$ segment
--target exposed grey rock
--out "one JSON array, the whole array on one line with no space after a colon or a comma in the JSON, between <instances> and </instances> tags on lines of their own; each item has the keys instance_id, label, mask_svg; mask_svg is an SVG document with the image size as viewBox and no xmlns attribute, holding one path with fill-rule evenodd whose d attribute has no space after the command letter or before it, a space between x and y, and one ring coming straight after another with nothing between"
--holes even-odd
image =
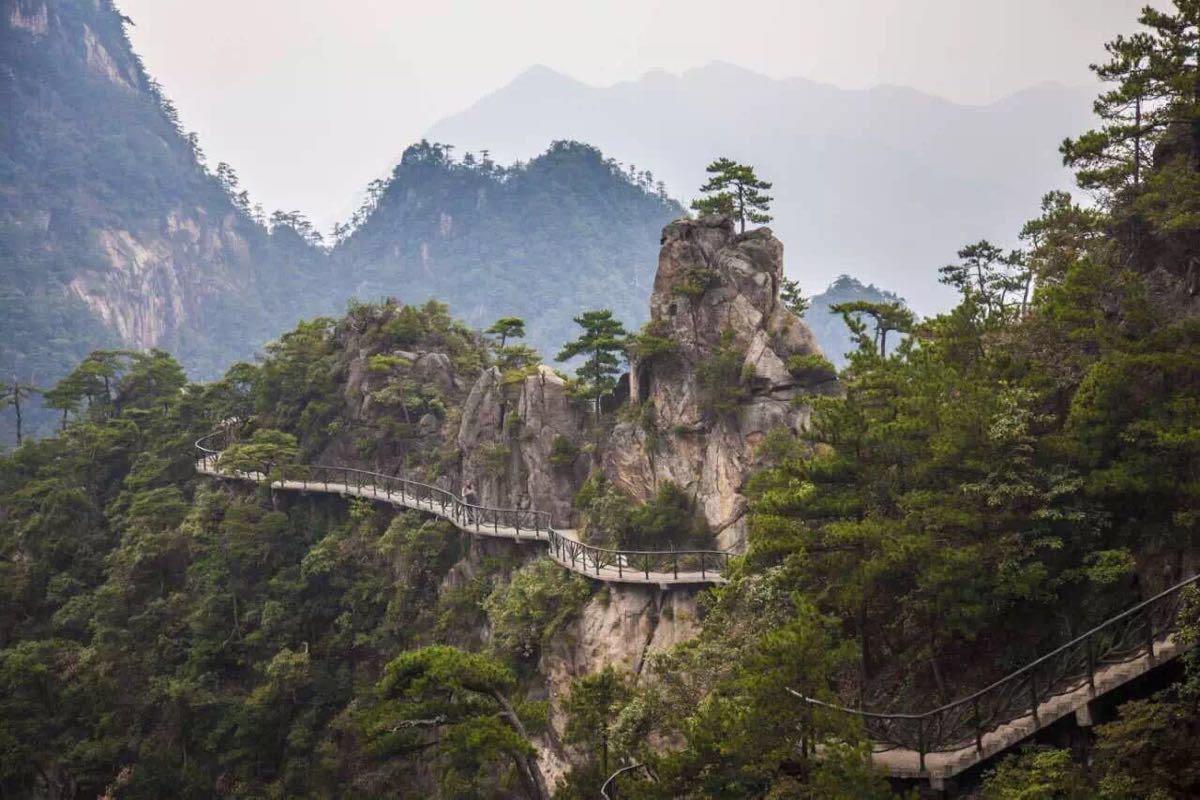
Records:
<instances>
[{"instance_id":1,"label":"exposed grey rock","mask_svg":"<svg viewBox=\"0 0 1200 800\"><path fill-rule=\"evenodd\" d=\"M651 303L651 325L678 344L677 353L645 363L631 363L632 401L653 405L654 436L635 423L618 424L603 452L603 467L610 481L639 499L648 499L663 481L673 481L693 495L724 547L744 547L746 502L742 486L755 464L757 444L775 428L798 433L808 425L809 411L801 396L813 388L800 386L787 368L789 357L820 353L808 327L781 303L778 296L783 274L783 246L766 227L736 235L732 221L723 216L673 222L665 228ZM719 418L705 413L698 376L700 366L718 350L724 336L743 354L743 388L751 393L735 413Z\"/></svg>"},{"instance_id":2,"label":"exposed grey rock","mask_svg":"<svg viewBox=\"0 0 1200 800\"><path fill-rule=\"evenodd\" d=\"M589 470L589 458L579 457L574 464L560 465L551 462L555 440L562 437L578 449L583 443L583 415L566 394L564 380L543 364L522 380L506 385L496 369L485 371L473 386L464 407L458 441L464 455L463 480L473 481L481 503L506 507L530 507L550 512L555 525L570 526L573 495Z\"/></svg>"},{"instance_id":3,"label":"exposed grey rock","mask_svg":"<svg viewBox=\"0 0 1200 800\"><path fill-rule=\"evenodd\" d=\"M451 360L446 354L437 352L426 352L418 354L412 362L412 372L415 377L432 383L444 392L448 392L456 387L454 370Z\"/></svg>"}]
</instances>

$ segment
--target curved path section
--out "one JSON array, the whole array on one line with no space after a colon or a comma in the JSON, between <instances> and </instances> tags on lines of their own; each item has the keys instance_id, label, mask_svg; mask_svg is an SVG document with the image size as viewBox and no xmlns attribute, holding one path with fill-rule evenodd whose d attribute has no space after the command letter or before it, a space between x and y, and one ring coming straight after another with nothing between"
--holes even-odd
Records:
<instances>
[{"instance_id":1,"label":"curved path section","mask_svg":"<svg viewBox=\"0 0 1200 800\"><path fill-rule=\"evenodd\" d=\"M812 705L857 717L874 743L873 762L895 779L928 779L938 789L947 780L1018 745L1038 731L1073 713L1081 726L1091 725L1091 702L1156 668L1193 646L1181 638L1179 611L1189 589L1200 584L1200 575L1195 575L1112 617L1096 627L977 692L959 700L921 713L880 713L834 705L792 692Z\"/></svg>"},{"instance_id":2,"label":"curved path section","mask_svg":"<svg viewBox=\"0 0 1200 800\"><path fill-rule=\"evenodd\" d=\"M289 464L281 467L269 486L285 491L318 492L360 497L433 514L470 533L522 542L547 544L549 557L567 569L597 581L668 586L724 583L723 574L731 554L714 550L612 550L581 542L574 530L553 527L548 513L531 509L503 509L471 504L447 490L397 476L345 467ZM221 429L196 441L198 472L217 478L263 483L270 479L262 473L223 469L219 464L227 433Z\"/></svg>"}]
</instances>

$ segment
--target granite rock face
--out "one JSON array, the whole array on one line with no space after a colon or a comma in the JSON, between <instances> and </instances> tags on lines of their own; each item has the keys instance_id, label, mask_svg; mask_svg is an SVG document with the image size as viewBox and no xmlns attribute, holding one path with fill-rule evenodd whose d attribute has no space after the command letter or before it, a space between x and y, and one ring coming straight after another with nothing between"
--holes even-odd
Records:
<instances>
[{"instance_id":1,"label":"granite rock face","mask_svg":"<svg viewBox=\"0 0 1200 800\"><path fill-rule=\"evenodd\" d=\"M789 370L789 358L821 354L809 329L778 300L783 273L783 246L767 227L739 234L726 216L674 221L664 229L651 306L651 331L675 344L673 352L631 361L631 402L648 408L639 421L618 424L603 451L602 465L609 480L638 499L647 500L664 480L673 482L692 494L724 547L739 549L745 544L743 484L755 464L757 446L770 431L783 428L797 434L808 425L809 409L802 399L810 393L837 391L836 381ZM716 357L738 358L741 372L723 387L704 377ZM726 393L734 402L720 413L713 412L714 396Z\"/></svg>"},{"instance_id":2,"label":"granite rock face","mask_svg":"<svg viewBox=\"0 0 1200 800\"><path fill-rule=\"evenodd\" d=\"M590 470L590 458L580 452L584 437L584 412L567 396L565 380L543 364L531 374L513 382L506 382L497 369L486 370L477 380L464 405L458 443L463 456L462 480L473 482L481 504L512 508L532 508L550 511L554 525L570 527L573 495Z\"/></svg>"}]
</instances>

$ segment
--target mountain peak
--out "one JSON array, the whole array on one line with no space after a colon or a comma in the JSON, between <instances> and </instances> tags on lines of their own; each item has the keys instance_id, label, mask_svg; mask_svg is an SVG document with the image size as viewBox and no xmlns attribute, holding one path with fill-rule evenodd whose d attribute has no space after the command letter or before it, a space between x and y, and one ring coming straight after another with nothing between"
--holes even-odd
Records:
<instances>
[{"instance_id":1,"label":"mountain peak","mask_svg":"<svg viewBox=\"0 0 1200 800\"><path fill-rule=\"evenodd\" d=\"M584 85L581 81L543 64L536 64L524 70L514 77L507 86L533 86L537 87L554 86L570 86L575 87Z\"/></svg>"}]
</instances>

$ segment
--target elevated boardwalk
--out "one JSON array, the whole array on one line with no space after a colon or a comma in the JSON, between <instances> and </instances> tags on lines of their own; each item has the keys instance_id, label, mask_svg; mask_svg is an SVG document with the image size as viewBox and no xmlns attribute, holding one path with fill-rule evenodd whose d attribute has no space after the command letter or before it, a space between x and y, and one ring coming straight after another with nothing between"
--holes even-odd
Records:
<instances>
[{"instance_id":1,"label":"elevated boardwalk","mask_svg":"<svg viewBox=\"0 0 1200 800\"><path fill-rule=\"evenodd\" d=\"M891 778L928 780L933 788L944 788L949 780L1017 746L1041 730L1072 714L1082 727L1092 724L1091 703L1177 657L1193 645L1179 638L1178 613L1184 591L1200 582L1198 574L1115 616L1090 631L968 697L922 713L878 713L834 705L800 695L807 703L860 718L873 744L872 761Z\"/></svg>"},{"instance_id":2,"label":"elevated boardwalk","mask_svg":"<svg viewBox=\"0 0 1200 800\"><path fill-rule=\"evenodd\" d=\"M528 509L502 509L471 504L447 490L396 476L344 467L313 465L285 465L274 480L259 472L233 471L220 467L221 451L216 446L224 433L220 430L198 441L196 471L214 478L267 484L273 489L306 493L316 492L362 498L435 515L472 534L533 544L545 544L549 558L569 570L600 582L652 585L662 587L724 584L721 572L728 564L729 552L709 550L615 550L597 547L581 541L576 530L552 527L547 513Z\"/></svg>"}]
</instances>

